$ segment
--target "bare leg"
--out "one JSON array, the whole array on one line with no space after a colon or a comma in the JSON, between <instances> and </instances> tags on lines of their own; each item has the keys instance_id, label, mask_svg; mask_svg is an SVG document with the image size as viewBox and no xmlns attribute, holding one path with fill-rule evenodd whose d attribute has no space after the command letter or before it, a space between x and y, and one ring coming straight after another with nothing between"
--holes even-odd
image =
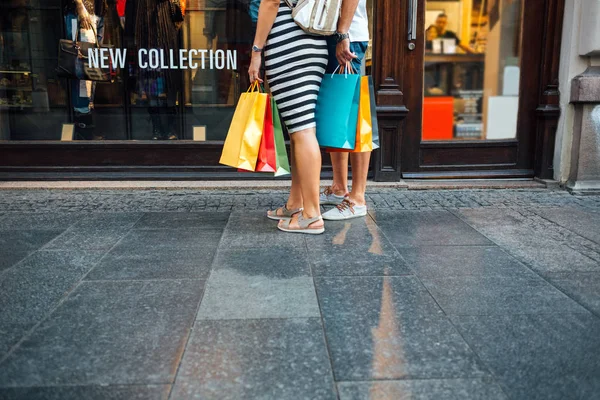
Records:
<instances>
[{"instance_id":1,"label":"bare leg","mask_svg":"<svg viewBox=\"0 0 600 400\"><path fill-rule=\"evenodd\" d=\"M362 206L366 204L365 197L371 152L363 152L359 153L351 153L350 157L352 168L352 190L349 195L349 199L358 206Z\"/></svg>"},{"instance_id":2,"label":"bare leg","mask_svg":"<svg viewBox=\"0 0 600 400\"><path fill-rule=\"evenodd\" d=\"M301 188L299 180L298 171L297 173L298 168L296 162L295 147L294 142L292 139L290 143L291 151L291 168L292 182L290 192L287 203L287 208L290 209L303 208L303 200Z\"/></svg>"},{"instance_id":3,"label":"bare leg","mask_svg":"<svg viewBox=\"0 0 600 400\"><path fill-rule=\"evenodd\" d=\"M348 152L335 152L330 154L333 170L333 177L332 190L336 196L345 196L348 192Z\"/></svg>"},{"instance_id":4,"label":"bare leg","mask_svg":"<svg viewBox=\"0 0 600 400\"><path fill-rule=\"evenodd\" d=\"M320 215L319 195L319 191L321 164L321 155L318 143L316 139L316 132L315 128L311 128L296 132L291 135L294 168L296 180L300 189L303 201L303 216L307 219L316 217ZM318 221L310 225L311 228L317 228L323 226L323 221ZM289 227L297 227L297 216L294 216Z\"/></svg>"},{"instance_id":5,"label":"bare leg","mask_svg":"<svg viewBox=\"0 0 600 400\"><path fill-rule=\"evenodd\" d=\"M303 201L301 189L299 182L299 178L297 174L296 159L294 152L294 144L293 139L290 143L291 151L291 172L292 182L289 196L285 206L288 210L292 210L299 209L303 207ZM276 215L280 216L283 215L283 206L278 209L273 211L268 212L269 215Z\"/></svg>"}]
</instances>

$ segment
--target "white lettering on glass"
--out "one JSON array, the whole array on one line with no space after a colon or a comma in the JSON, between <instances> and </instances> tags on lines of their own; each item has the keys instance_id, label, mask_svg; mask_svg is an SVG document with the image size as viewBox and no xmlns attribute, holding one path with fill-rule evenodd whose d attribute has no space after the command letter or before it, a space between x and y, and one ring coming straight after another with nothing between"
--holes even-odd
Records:
<instances>
[{"instance_id":1,"label":"white lettering on glass","mask_svg":"<svg viewBox=\"0 0 600 400\"><path fill-rule=\"evenodd\" d=\"M237 51L227 51L227 69L230 70L236 70L237 68Z\"/></svg>"},{"instance_id":2,"label":"white lettering on glass","mask_svg":"<svg viewBox=\"0 0 600 400\"><path fill-rule=\"evenodd\" d=\"M138 64L140 69L216 69L220 70L224 69L233 70L237 70L237 50L225 50L219 49L215 51L204 49L169 49L168 52L164 49L150 49L140 48L138 51ZM88 62L90 68L107 68L111 65L117 68L125 69L127 61L127 49L101 48L88 49ZM179 55L179 62L174 56Z\"/></svg>"},{"instance_id":3,"label":"white lettering on glass","mask_svg":"<svg viewBox=\"0 0 600 400\"><path fill-rule=\"evenodd\" d=\"M106 48L101 48L100 50L100 54L101 68L107 68L109 67L108 63L109 59L108 53L108 49Z\"/></svg>"},{"instance_id":4,"label":"white lettering on glass","mask_svg":"<svg viewBox=\"0 0 600 400\"><path fill-rule=\"evenodd\" d=\"M160 49L160 53L161 69L169 69L165 61L165 57L164 50L162 49Z\"/></svg>"},{"instance_id":5,"label":"white lettering on glass","mask_svg":"<svg viewBox=\"0 0 600 400\"><path fill-rule=\"evenodd\" d=\"M196 69L198 68L198 64L192 59L195 57L197 57L198 51L199 50L194 49L190 49L189 52L189 63L190 69Z\"/></svg>"},{"instance_id":6,"label":"white lettering on glass","mask_svg":"<svg viewBox=\"0 0 600 400\"><path fill-rule=\"evenodd\" d=\"M127 49L116 49L110 48L110 53L112 65L116 66L118 68L125 68L125 64Z\"/></svg>"},{"instance_id":7,"label":"white lettering on glass","mask_svg":"<svg viewBox=\"0 0 600 400\"><path fill-rule=\"evenodd\" d=\"M205 64L205 57L208 50L202 49L203 50L199 50L201 54L201 61L202 69L206 69Z\"/></svg>"},{"instance_id":8,"label":"white lettering on glass","mask_svg":"<svg viewBox=\"0 0 600 400\"><path fill-rule=\"evenodd\" d=\"M158 49L151 49L148 51L149 57L149 64L150 68L154 69L158 69L160 65L160 55Z\"/></svg>"},{"instance_id":9,"label":"white lettering on glass","mask_svg":"<svg viewBox=\"0 0 600 400\"><path fill-rule=\"evenodd\" d=\"M89 48L88 51L89 68L98 68L99 61L98 60L98 55L97 48Z\"/></svg>"},{"instance_id":10,"label":"white lettering on glass","mask_svg":"<svg viewBox=\"0 0 600 400\"><path fill-rule=\"evenodd\" d=\"M225 52L222 50L220 49L215 52L215 63L216 69L218 69L220 70L225 68Z\"/></svg>"},{"instance_id":11,"label":"white lettering on glass","mask_svg":"<svg viewBox=\"0 0 600 400\"><path fill-rule=\"evenodd\" d=\"M180 49L179 54L179 62L180 60L179 68L181 69L187 69L186 61L187 61L186 53L185 49Z\"/></svg>"},{"instance_id":12,"label":"white lettering on glass","mask_svg":"<svg viewBox=\"0 0 600 400\"><path fill-rule=\"evenodd\" d=\"M144 56L148 54L148 50L146 49L141 48L138 52L138 63L140 68L143 69L147 69L148 67L148 62L146 61Z\"/></svg>"}]
</instances>

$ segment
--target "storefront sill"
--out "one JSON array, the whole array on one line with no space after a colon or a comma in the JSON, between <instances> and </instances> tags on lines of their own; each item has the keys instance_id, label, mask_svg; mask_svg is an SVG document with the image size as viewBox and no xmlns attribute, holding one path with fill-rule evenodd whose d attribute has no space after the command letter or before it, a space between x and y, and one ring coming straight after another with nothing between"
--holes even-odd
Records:
<instances>
[{"instance_id":1,"label":"storefront sill","mask_svg":"<svg viewBox=\"0 0 600 400\"><path fill-rule=\"evenodd\" d=\"M416 172L403 173L402 176L405 180L413 179L418 180L429 180L442 179L446 180L453 179L533 179L535 171L527 169L507 169L505 170L474 170L466 171L462 170L448 171Z\"/></svg>"}]
</instances>

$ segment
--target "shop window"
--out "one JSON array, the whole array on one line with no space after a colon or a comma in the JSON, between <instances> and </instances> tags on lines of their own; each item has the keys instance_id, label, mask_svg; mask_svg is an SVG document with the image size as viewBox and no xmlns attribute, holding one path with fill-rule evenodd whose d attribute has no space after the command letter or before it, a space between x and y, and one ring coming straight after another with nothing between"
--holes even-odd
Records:
<instances>
[{"instance_id":1,"label":"shop window","mask_svg":"<svg viewBox=\"0 0 600 400\"><path fill-rule=\"evenodd\" d=\"M426 4L425 21L426 36L423 117L423 140L511 139L516 137L519 93L521 23L522 0L428 0Z\"/></svg>"},{"instance_id":2,"label":"shop window","mask_svg":"<svg viewBox=\"0 0 600 400\"><path fill-rule=\"evenodd\" d=\"M112 65L111 82L95 82L61 78L57 74L59 40L76 38L86 41L95 34L78 24L73 0L5 0L0 3L0 140L193 140L200 141L224 139L240 94L248 85L247 73L254 30L250 7L257 1L219 0L185 0L185 19L181 23L173 21L168 0L84 0L90 14L98 14L94 24L98 41L125 56L123 65Z\"/></svg>"}]
</instances>

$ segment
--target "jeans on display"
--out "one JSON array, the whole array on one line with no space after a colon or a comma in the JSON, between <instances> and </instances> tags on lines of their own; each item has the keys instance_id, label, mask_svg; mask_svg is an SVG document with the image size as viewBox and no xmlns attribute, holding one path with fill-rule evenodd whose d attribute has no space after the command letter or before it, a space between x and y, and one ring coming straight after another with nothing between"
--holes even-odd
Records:
<instances>
[{"instance_id":1,"label":"jeans on display","mask_svg":"<svg viewBox=\"0 0 600 400\"><path fill-rule=\"evenodd\" d=\"M93 102L96 86L96 82L91 82L91 90L87 93L83 93L81 82L80 80L71 80L71 84L72 104L75 111L82 114L86 114L90 112L93 107ZM65 17L65 22L67 39L72 40L75 36L75 40L81 40L81 36L79 30L80 27L78 21L77 15L69 13ZM95 27L98 44L102 44L104 33L104 17L91 16L92 20L95 21ZM75 24L77 30L75 34L73 30Z\"/></svg>"}]
</instances>

